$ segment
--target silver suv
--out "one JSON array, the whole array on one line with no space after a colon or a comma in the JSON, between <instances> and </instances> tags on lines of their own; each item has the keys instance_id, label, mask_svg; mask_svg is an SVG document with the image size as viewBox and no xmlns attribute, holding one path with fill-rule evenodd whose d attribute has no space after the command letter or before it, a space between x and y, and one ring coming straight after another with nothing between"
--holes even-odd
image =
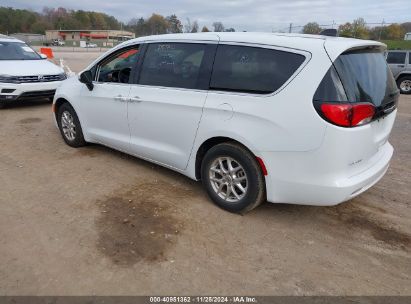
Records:
<instances>
[{"instance_id":1,"label":"silver suv","mask_svg":"<svg viewBox=\"0 0 411 304\"><path fill-rule=\"evenodd\" d=\"M411 50L392 50L387 52L387 61L397 83L398 87L403 94L411 94Z\"/></svg>"}]
</instances>

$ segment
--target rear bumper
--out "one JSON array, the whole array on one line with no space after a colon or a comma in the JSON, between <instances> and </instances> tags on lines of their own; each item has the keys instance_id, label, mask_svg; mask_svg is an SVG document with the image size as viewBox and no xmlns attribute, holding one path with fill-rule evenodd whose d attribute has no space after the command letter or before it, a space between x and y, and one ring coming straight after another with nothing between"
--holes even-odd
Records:
<instances>
[{"instance_id":1,"label":"rear bumper","mask_svg":"<svg viewBox=\"0 0 411 304\"><path fill-rule=\"evenodd\" d=\"M325 206L335 205L348 200L364 192L378 182L384 175L389 167L389 163L393 154L393 147L387 141L372 158L368 161L369 166L361 171L354 174L348 172L339 172L327 174L323 174L322 169L317 170L314 168L322 166L311 161L306 155L300 157L285 155L282 156L277 153L263 153L262 156L267 167L269 175L266 177L267 199L270 202Z\"/></svg>"},{"instance_id":2,"label":"rear bumper","mask_svg":"<svg viewBox=\"0 0 411 304\"><path fill-rule=\"evenodd\" d=\"M56 89L61 83L61 81L56 81L52 82L43 82L22 84L0 83L0 103L4 103L16 101L33 100L37 100L47 98L53 98Z\"/></svg>"}]
</instances>

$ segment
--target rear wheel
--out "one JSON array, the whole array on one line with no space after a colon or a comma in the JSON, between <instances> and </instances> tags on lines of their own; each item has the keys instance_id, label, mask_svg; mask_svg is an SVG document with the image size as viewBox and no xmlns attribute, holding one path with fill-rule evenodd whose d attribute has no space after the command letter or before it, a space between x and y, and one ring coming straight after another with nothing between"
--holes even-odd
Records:
<instances>
[{"instance_id":1,"label":"rear wheel","mask_svg":"<svg viewBox=\"0 0 411 304\"><path fill-rule=\"evenodd\" d=\"M259 165L255 157L246 149L240 145L233 143L222 143L211 148L206 154L202 162L201 173L203 185L208 194L215 204L224 209L231 212L239 212L244 213L253 209L262 203L265 199L265 181Z\"/></svg>"},{"instance_id":2,"label":"rear wheel","mask_svg":"<svg viewBox=\"0 0 411 304\"><path fill-rule=\"evenodd\" d=\"M85 145L86 143L84 139L82 129L77 115L75 111L70 104L65 103L59 107L57 116L57 120L60 131L62 136L64 140L69 146L74 147L80 147Z\"/></svg>"},{"instance_id":3,"label":"rear wheel","mask_svg":"<svg viewBox=\"0 0 411 304\"><path fill-rule=\"evenodd\" d=\"M411 94L411 76L407 76L409 75L402 77L397 81L398 85L399 88L402 94Z\"/></svg>"}]
</instances>

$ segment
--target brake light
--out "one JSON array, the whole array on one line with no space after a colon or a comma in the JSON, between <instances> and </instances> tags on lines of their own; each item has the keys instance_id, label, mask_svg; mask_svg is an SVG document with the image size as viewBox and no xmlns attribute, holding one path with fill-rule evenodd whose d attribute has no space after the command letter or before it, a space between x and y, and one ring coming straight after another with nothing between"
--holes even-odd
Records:
<instances>
[{"instance_id":1,"label":"brake light","mask_svg":"<svg viewBox=\"0 0 411 304\"><path fill-rule=\"evenodd\" d=\"M346 127L354 127L362 125L369 123L372 119L375 113L375 108L373 104L367 103L355 103L351 104L343 103L345 104L337 103L321 103L321 109L322 113L327 120L332 123L339 126Z\"/></svg>"}]
</instances>

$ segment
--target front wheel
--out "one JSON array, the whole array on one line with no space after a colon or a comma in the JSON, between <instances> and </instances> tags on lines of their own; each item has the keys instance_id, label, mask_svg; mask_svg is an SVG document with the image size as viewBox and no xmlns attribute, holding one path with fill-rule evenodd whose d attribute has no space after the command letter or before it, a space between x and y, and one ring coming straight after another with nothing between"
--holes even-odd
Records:
<instances>
[{"instance_id":1,"label":"front wheel","mask_svg":"<svg viewBox=\"0 0 411 304\"><path fill-rule=\"evenodd\" d=\"M62 136L64 140L69 146L74 147L80 147L86 144L83 134L79 119L75 111L71 105L67 103L65 103L59 107L57 115L57 122Z\"/></svg>"},{"instance_id":2,"label":"front wheel","mask_svg":"<svg viewBox=\"0 0 411 304\"><path fill-rule=\"evenodd\" d=\"M400 78L397 83L398 83L398 86L402 94L411 94L411 76L405 76L401 78Z\"/></svg>"},{"instance_id":3,"label":"front wheel","mask_svg":"<svg viewBox=\"0 0 411 304\"><path fill-rule=\"evenodd\" d=\"M228 211L244 213L253 209L262 203L265 199L265 181L260 167L255 157L246 149L240 145L233 143L222 143L211 148L206 154L202 162L201 174L203 185L208 194L215 204Z\"/></svg>"}]
</instances>

